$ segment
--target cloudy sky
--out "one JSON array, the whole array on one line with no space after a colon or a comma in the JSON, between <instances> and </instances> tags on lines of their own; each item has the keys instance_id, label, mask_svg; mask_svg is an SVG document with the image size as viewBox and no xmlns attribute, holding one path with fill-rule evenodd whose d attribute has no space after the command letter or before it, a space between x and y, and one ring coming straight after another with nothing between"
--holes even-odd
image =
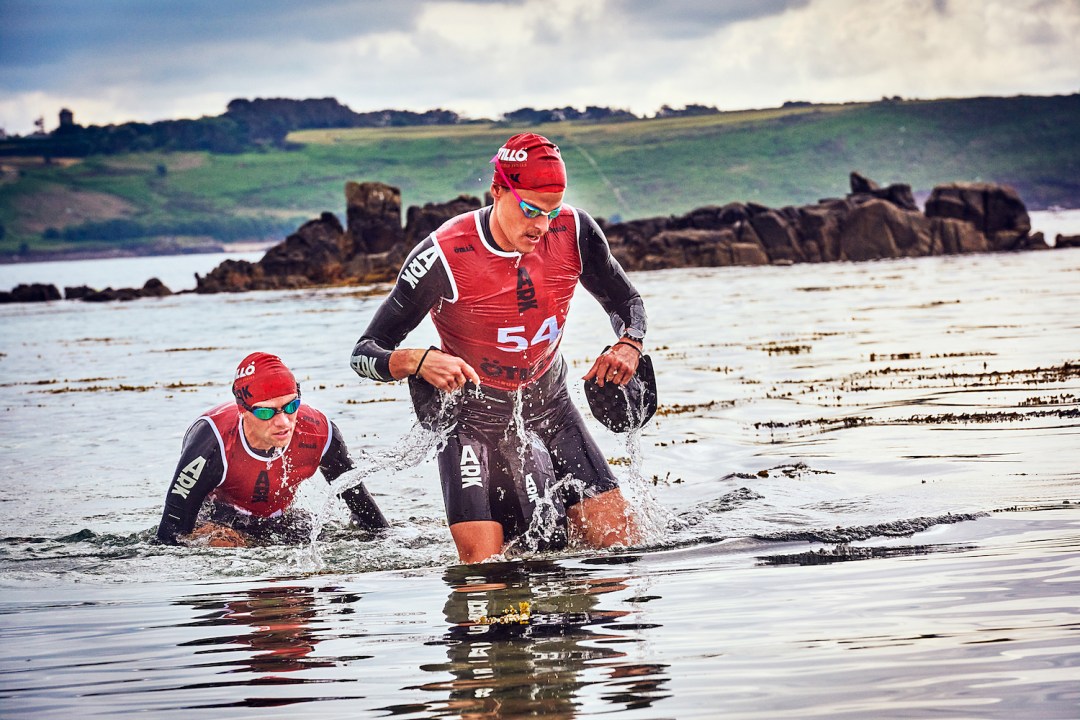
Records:
<instances>
[{"instance_id":1,"label":"cloudy sky","mask_svg":"<svg viewBox=\"0 0 1080 720\"><path fill-rule=\"evenodd\" d=\"M51 130L61 107L71 108L82 125L220 115L230 99L264 97L309 98L333 96L356 111L449 109L469 118L494 118L521 107L608 106L648 117L662 106L708 105L728 110L777 106L788 100L839 102L892 97L923 98L1027 94L1068 94L1080 91L1080 0L442 0L0 0L0 127L9 133L28 134L39 116Z\"/></svg>"}]
</instances>

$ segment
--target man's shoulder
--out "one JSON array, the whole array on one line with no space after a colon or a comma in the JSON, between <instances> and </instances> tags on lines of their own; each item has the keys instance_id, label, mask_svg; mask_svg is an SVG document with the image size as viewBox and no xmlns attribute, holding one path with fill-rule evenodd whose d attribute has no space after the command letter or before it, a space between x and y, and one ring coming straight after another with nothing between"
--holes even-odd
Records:
<instances>
[{"instance_id":1,"label":"man's shoulder","mask_svg":"<svg viewBox=\"0 0 1080 720\"><path fill-rule=\"evenodd\" d=\"M483 208L459 214L443 222L429 237L435 242L442 244L464 237L476 236L482 216Z\"/></svg>"},{"instance_id":2,"label":"man's shoulder","mask_svg":"<svg viewBox=\"0 0 1080 720\"><path fill-rule=\"evenodd\" d=\"M297 430L298 433L311 433L321 435L330 431L331 423L327 415L321 411L311 406L302 403L298 411Z\"/></svg>"},{"instance_id":3,"label":"man's shoulder","mask_svg":"<svg viewBox=\"0 0 1080 720\"><path fill-rule=\"evenodd\" d=\"M322 424L329 424L328 416L322 411L308 404L302 402L298 411L299 415L299 420L304 421L313 421Z\"/></svg>"}]
</instances>

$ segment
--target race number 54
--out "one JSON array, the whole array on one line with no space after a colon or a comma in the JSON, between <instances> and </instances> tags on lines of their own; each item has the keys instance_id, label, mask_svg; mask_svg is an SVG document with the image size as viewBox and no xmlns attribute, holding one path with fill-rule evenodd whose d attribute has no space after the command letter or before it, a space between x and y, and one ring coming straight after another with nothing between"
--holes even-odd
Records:
<instances>
[{"instance_id":1,"label":"race number 54","mask_svg":"<svg viewBox=\"0 0 1080 720\"><path fill-rule=\"evenodd\" d=\"M530 341L527 337L525 326L504 327L498 329L498 349L507 352L521 352L532 346L536 345L542 342L554 343L559 337L561 330L554 315L544 320Z\"/></svg>"}]
</instances>

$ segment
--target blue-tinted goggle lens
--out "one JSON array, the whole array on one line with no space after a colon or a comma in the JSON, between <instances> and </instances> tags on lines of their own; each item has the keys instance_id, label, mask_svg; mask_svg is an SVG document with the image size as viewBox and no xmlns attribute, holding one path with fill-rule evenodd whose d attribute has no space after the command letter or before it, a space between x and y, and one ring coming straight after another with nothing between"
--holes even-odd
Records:
<instances>
[{"instance_id":1,"label":"blue-tinted goggle lens","mask_svg":"<svg viewBox=\"0 0 1080 720\"><path fill-rule=\"evenodd\" d=\"M279 412L290 415L296 413L302 400L298 397L280 408L266 407L248 407L249 411L259 420L267 421L276 416Z\"/></svg>"},{"instance_id":2,"label":"blue-tinted goggle lens","mask_svg":"<svg viewBox=\"0 0 1080 720\"><path fill-rule=\"evenodd\" d=\"M549 212L546 212L534 206L519 198L519 205L526 217L532 219L546 214L549 220L554 220L561 213L562 205Z\"/></svg>"}]
</instances>

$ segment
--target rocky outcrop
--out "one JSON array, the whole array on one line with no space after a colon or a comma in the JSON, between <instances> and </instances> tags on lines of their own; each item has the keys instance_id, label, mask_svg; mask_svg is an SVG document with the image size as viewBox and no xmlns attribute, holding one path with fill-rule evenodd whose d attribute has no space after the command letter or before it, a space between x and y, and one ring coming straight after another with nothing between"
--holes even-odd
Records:
<instances>
[{"instance_id":1,"label":"rocky outcrop","mask_svg":"<svg viewBox=\"0 0 1080 720\"><path fill-rule=\"evenodd\" d=\"M401 224L401 195L399 189L379 183L350 183L345 186L347 227L343 227L334 214L325 211L319 218L306 223L282 243L271 248L259 262L225 261L205 276L196 276L197 293L233 292L381 282L393 279L413 245L453 216L481 207L481 200L463 195L446 203L433 203L409 209L405 228Z\"/></svg>"},{"instance_id":2,"label":"rocky outcrop","mask_svg":"<svg viewBox=\"0 0 1080 720\"><path fill-rule=\"evenodd\" d=\"M813 205L774 209L751 203L699 209L681 218L652 218L604 227L614 254L628 270L691 266L778 264L804 262L859 261L976 252L1041 249L1047 247L1041 233L1030 235L1030 219L1022 202L1010 187L978 183L945 185L934 189L924 213L919 210L909 185L897 184L883 187L858 173L850 174L851 193L843 198L824 199Z\"/></svg>"},{"instance_id":3,"label":"rocky outcrop","mask_svg":"<svg viewBox=\"0 0 1080 720\"><path fill-rule=\"evenodd\" d=\"M926 217L950 218L968 222L987 238L990 250L999 251L1029 249L1030 218L1022 201L1013 189L1006 186L983 183L955 183L935 188L926 203Z\"/></svg>"},{"instance_id":4,"label":"rocky outcrop","mask_svg":"<svg viewBox=\"0 0 1080 720\"><path fill-rule=\"evenodd\" d=\"M127 301L150 297L163 297L174 294L159 278L150 278L142 288L126 288L114 289L109 287L99 291L92 291L88 293L82 293L80 288L78 292L84 302L93 302Z\"/></svg>"},{"instance_id":5,"label":"rocky outcrop","mask_svg":"<svg viewBox=\"0 0 1080 720\"><path fill-rule=\"evenodd\" d=\"M908 184L882 186L855 171L850 176L851 193L842 198L827 198L808 206L772 208L752 202L701 207L681 216L644 218L621 223L598 221L608 238L612 252L626 270L870 260L979 252L1048 249L1042 233L1031 234L1030 218L1018 194L1007 186L982 183L953 183L934 188L922 213ZM226 260L205 276L196 276L198 294L372 283L393 280L411 248L448 219L481 207L481 199L463 195L447 202L408 208L403 228L400 190L384 183L346 183L346 226L330 211L308 222L255 262ZM141 289L93 291L85 287L65 289L66 297L102 301L171 294L159 281L151 280ZM0 302L20 302L60 299L54 286L33 285L0 294ZM1080 238L1058 236L1056 247L1080 246Z\"/></svg>"},{"instance_id":6,"label":"rocky outcrop","mask_svg":"<svg viewBox=\"0 0 1080 720\"><path fill-rule=\"evenodd\" d=\"M1023 203L1010 187L978 183L956 183L935 188L924 212L920 212L909 184L882 186L855 171L850 176L851 192L843 198L825 199L809 206L773 208L754 203L736 203L698 208L683 216L656 217L611 224L599 221L608 238L613 253L627 270L737 265L790 264L808 262L857 261L977 252L1046 248L1041 234L1030 235L1030 221ZM346 189L348 228L342 231L329 214L322 215L318 232L311 222L256 264L226 263L198 282L200 292L323 284L387 281L394 278L408 251L446 219L480 207L481 200L463 195L449 202L409 208L404 229L400 228L400 191L378 183L348 183Z\"/></svg>"},{"instance_id":7,"label":"rocky outcrop","mask_svg":"<svg viewBox=\"0 0 1080 720\"><path fill-rule=\"evenodd\" d=\"M97 291L85 285L80 286L67 286L64 290L64 298L68 300L80 300Z\"/></svg>"},{"instance_id":8,"label":"rocky outcrop","mask_svg":"<svg viewBox=\"0 0 1080 720\"><path fill-rule=\"evenodd\" d=\"M403 241L401 215L401 194L398 188L375 182L358 183L348 182L345 187L347 228L347 243L343 249L347 257L361 255L385 253Z\"/></svg>"},{"instance_id":9,"label":"rocky outcrop","mask_svg":"<svg viewBox=\"0 0 1080 720\"><path fill-rule=\"evenodd\" d=\"M0 303L44 302L62 299L57 287L52 284L45 284L36 283L32 284L19 284L9 292L0 292Z\"/></svg>"}]
</instances>

